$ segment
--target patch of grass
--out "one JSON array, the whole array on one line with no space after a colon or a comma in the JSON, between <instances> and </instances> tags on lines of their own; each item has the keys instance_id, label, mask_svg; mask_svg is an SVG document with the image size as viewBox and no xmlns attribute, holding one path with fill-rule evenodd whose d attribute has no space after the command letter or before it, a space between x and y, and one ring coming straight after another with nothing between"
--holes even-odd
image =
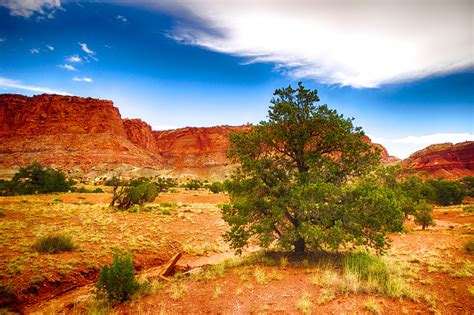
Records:
<instances>
[{"instance_id":1,"label":"patch of grass","mask_svg":"<svg viewBox=\"0 0 474 315\"><path fill-rule=\"evenodd\" d=\"M467 253L472 254L474 253L474 239L469 240L464 246L464 249Z\"/></svg>"},{"instance_id":2,"label":"patch of grass","mask_svg":"<svg viewBox=\"0 0 474 315\"><path fill-rule=\"evenodd\" d=\"M433 283L433 281L431 279L427 278L428 279L424 279L420 280L420 283L424 285L432 285Z\"/></svg>"},{"instance_id":3,"label":"patch of grass","mask_svg":"<svg viewBox=\"0 0 474 315\"><path fill-rule=\"evenodd\" d=\"M468 289L468 290L473 297L474 295L474 286L470 286Z\"/></svg>"},{"instance_id":4,"label":"patch of grass","mask_svg":"<svg viewBox=\"0 0 474 315\"><path fill-rule=\"evenodd\" d=\"M470 205L469 206L463 207L463 211L469 213L474 213L474 206Z\"/></svg>"},{"instance_id":5,"label":"patch of grass","mask_svg":"<svg viewBox=\"0 0 474 315\"><path fill-rule=\"evenodd\" d=\"M5 211L5 210L0 208L0 217L5 217L6 216Z\"/></svg>"},{"instance_id":6,"label":"patch of grass","mask_svg":"<svg viewBox=\"0 0 474 315\"><path fill-rule=\"evenodd\" d=\"M309 293L305 292L302 297L298 300L296 304L296 308L305 314L310 314L311 312L312 305L311 296Z\"/></svg>"},{"instance_id":7,"label":"patch of grass","mask_svg":"<svg viewBox=\"0 0 474 315\"><path fill-rule=\"evenodd\" d=\"M213 292L213 299L216 299L220 297L223 293L222 287L218 285L216 285L215 287L214 285Z\"/></svg>"},{"instance_id":8,"label":"patch of grass","mask_svg":"<svg viewBox=\"0 0 474 315\"><path fill-rule=\"evenodd\" d=\"M166 208L162 209L161 213L164 215L171 215L171 213L170 209Z\"/></svg>"},{"instance_id":9,"label":"patch of grass","mask_svg":"<svg viewBox=\"0 0 474 315\"><path fill-rule=\"evenodd\" d=\"M258 284L266 284L268 280L267 276L264 270L259 267L256 267L254 271L254 275L256 280Z\"/></svg>"},{"instance_id":10,"label":"patch of grass","mask_svg":"<svg viewBox=\"0 0 474 315\"><path fill-rule=\"evenodd\" d=\"M160 202L157 204L161 207L166 208L173 208L177 207L177 203L176 202L172 202L162 201L164 202Z\"/></svg>"},{"instance_id":11,"label":"patch of grass","mask_svg":"<svg viewBox=\"0 0 474 315\"><path fill-rule=\"evenodd\" d=\"M382 314L382 310L381 306L375 301L373 300L369 300L365 303L364 304L364 308L371 313L379 315Z\"/></svg>"},{"instance_id":12,"label":"patch of grass","mask_svg":"<svg viewBox=\"0 0 474 315\"><path fill-rule=\"evenodd\" d=\"M172 284L169 289L168 292L170 295L171 299L175 300L176 301L183 299L186 295L188 290L188 288L186 284L181 282L176 282Z\"/></svg>"},{"instance_id":13,"label":"patch of grass","mask_svg":"<svg viewBox=\"0 0 474 315\"><path fill-rule=\"evenodd\" d=\"M61 252L70 251L74 249L74 245L72 239L68 236L60 234L55 234L43 237L36 241L33 247L36 251L44 253L57 253Z\"/></svg>"},{"instance_id":14,"label":"patch of grass","mask_svg":"<svg viewBox=\"0 0 474 315\"><path fill-rule=\"evenodd\" d=\"M209 252L213 252L217 253L221 251L218 244L212 243L205 243L197 245L193 244L182 244L182 249L184 252L192 255L201 256Z\"/></svg>"},{"instance_id":15,"label":"patch of grass","mask_svg":"<svg viewBox=\"0 0 474 315\"><path fill-rule=\"evenodd\" d=\"M321 305L334 299L335 295L335 294L334 290L330 289L321 289L320 292L317 302L318 305Z\"/></svg>"},{"instance_id":16,"label":"patch of grass","mask_svg":"<svg viewBox=\"0 0 474 315\"><path fill-rule=\"evenodd\" d=\"M390 268L385 261L378 257L371 256L366 253L355 253L345 257L343 261L344 271L346 273L352 273L357 276L361 284L361 290L371 292L381 293L391 297L409 297L414 298L415 293L404 281L401 275L403 271Z\"/></svg>"}]
</instances>

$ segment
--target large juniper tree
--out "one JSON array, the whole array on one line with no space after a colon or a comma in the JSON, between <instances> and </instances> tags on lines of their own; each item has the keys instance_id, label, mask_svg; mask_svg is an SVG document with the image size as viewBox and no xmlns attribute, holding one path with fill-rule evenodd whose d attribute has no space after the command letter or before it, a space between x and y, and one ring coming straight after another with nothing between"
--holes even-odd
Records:
<instances>
[{"instance_id":1,"label":"large juniper tree","mask_svg":"<svg viewBox=\"0 0 474 315\"><path fill-rule=\"evenodd\" d=\"M326 105L317 105L319 99L316 90L305 89L300 82L297 89L290 87L276 90L268 114L268 120L261 122L250 131L230 134L231 146L228 156L241 165L227 185L231 202L223 208L223 218L230 226L230 230L224 235L234 248L240 250L252 239L257 239L263 248L275 243L284 249L302 253L306 250L338 250L341 245L367 245L380 250L386 246L386 233L401 228L402 216L395 194L374 175L366 176L379 164L380 154L378 150L365 141L362 129L353 125L352 120L343 117Z\"/></svg>"}]
</instances>

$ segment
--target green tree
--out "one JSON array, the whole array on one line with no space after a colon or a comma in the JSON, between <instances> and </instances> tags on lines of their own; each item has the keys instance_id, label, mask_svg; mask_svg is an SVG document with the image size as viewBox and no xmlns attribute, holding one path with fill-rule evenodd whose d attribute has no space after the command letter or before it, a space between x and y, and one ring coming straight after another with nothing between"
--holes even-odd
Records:
<instances>
[{"instance_id":1,"label":"green tree","mask_svg":"<svg viewBox=\"0 0 474 315\"><path fill-rule=\"evenodd\" d=\"M434 226L435 222L432 215L433 207L425 201L423 200L415 206L415 213L414 211L415 222L417 225L421 225L423 230L424 229L430 226Z\"/></svg>"},{"instance_id":2,"label":"green tree","mask_svg":"<svg viewBox=\"0 0 474 315\"><path fill-rule=\"evenodd\" d=\"M442 179L434 180L426 180L424 190L427 200L431 201L443 206L453 205L457 204L461 204L464 198L465 194L462 187L460 182L456 181L450 181Z\"/></svg>"},{"instance_id":3,"label":"green tree","mask_svg":"<svg viewBox=\"0 0 474 315\"><path fill-rule=\"evenodd\" d=\"M138 205L142 206L146 202L153 202L158 195L158 190L155 184L149 183L143 183L136 186L131 186L127 188L119 201L118 207L122 209L129 209L134 205Z\"/></svg>"},{"instance_id":4,"label":"green tree","mask_svg":"<svg viewBox=\"0 0 474 315\"><path fill-rule=\"evenodd\" d=\"M319 100L316 90L305 89L300 82L297 89L290 87L276 90L268 114L268 120L261 122L250 131L230 134L231 146L228 157L241 164L231 181L225 184L230 196L230 204L223 207L223 219L231 226L225 237L238 251L255 237L263 247L276 243L284 249L302 253L308 249L338 249L340 245L363 244L382 250L386 245L386 233L400 228L402 219L400 207L389 187L378 176L357 180L362 176L369 173L380 161L380 151L364 141L362 128L353 126L352 119L347 119L325 105L315 105Z\"/></svg>"},{"instance_id":5,"label":"green tree","mask_svg":"<svg viewBox=\"0 0 474 315\"><path fill-rule=\"evenodd\" d=\"M10 182L4 182L2 186L2 194L7 195L23 195L41 193L62 192L66 192L72 189L75 181L68 180L63 172L58 170L42 166L39 162L34 162L28 166L20 169L14 176Z\"/></svg>"}]
</instances>

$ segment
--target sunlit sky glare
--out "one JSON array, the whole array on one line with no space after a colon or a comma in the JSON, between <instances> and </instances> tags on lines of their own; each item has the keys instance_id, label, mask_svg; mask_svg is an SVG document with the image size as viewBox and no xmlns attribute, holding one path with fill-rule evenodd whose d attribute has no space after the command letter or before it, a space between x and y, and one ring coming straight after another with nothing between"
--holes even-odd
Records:
<instances>
[{"instance_id":1,"label":"sunlit sky glare","mask_svg":"<svg viewBox=\"0 0 474 315\"><path fill-rule=\"evenodd\" d=\"M71 1L49 0L0 0L0 92L30 95L45 93L67 94L113 100L124 117L144 119L156 130L188 126L237 125L257 122L266 118L269 102L275 89L302 81L306 87L317 89L322 103L355 120L375 142L383 144L392 155L402 158L432 143L474 141L474 1L222 1Z\"/></svg>"}]
</instances>

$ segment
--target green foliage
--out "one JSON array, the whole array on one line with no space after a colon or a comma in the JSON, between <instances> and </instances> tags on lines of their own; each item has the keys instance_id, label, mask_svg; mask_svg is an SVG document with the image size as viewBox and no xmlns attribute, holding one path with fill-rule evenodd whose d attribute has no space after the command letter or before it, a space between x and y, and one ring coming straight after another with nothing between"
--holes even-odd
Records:
<instances>
[{"instance_id":1,"label":"green foliage","mask_svg":"<svg viewBox=\"0 0 474 315\"><path fill-rule=\"evenodd\" d=\"M92 190L86 188L86 187L83 186L79 188L72 188L71 191L79 193L103 193L104 191L99 187L96 188Z\"/></svg>"},{"instance_id":2,"label":"green foliage","mask_svg":"<svg viewBox=\"0 0 474 315\"><path fill-rule=\"evenodd\" d=\"M470 197L474 197L474 177L470 176L462 178L462 179L459 181L462 187L464 195Z\"/></svg>"},{"instance_id":3,"label":"green foliage","mask_svg":"<svg viewBox=\"0 0 474 315\"><path fill-rule=\"evenodd\" d=\"M422 226L423 229L430 226L434 226L435 222L432 215L433 208L431 205L424 201L423 201L419 203L414 207L415 211L414 215L415 217L415 223Z\"/></svg>"},{"instance_id":4,"label":"green foliage","mask_svg":"<svg viewBox=\"0 0 474 315\"><path fill-rule=\"evenodd\" d=\"M464 248L467 253L472 254L474 253L474 239L469 240L465 245Z\"/></svg>"},{"instance_id":5,"label":"green foliage","mask_svg":"<svg viewBox=\"0 0 474 315\"><path fill-rule=\"evenodd\" d=\"M469 213L473 213L474 211L474 206L470 205L465 207L464 206L463 211Z\"/></svg>"},{"instance_id":6,"label":"green foliage","mask_svg":"<svg viewBox=\"0 0 474 315\"><path fill-rule=\"evenodd\" d=\"M461 204L463 200L465 195L460 182L456 181L450 181L442 179L435 180L431 179L426 181L423 193L427 200L438 204L444 206L452 205Z\"/></svg>"},{"instance_id":7,"label":"green foliage","mask_svg":"<svg viewBox=\"0 0 474 315\"><path fill-rule=\"evenodd\" d=\"M132 186L127 188L121 200L120 199L118 207L122 209L128 209L135 205L139 205L141 206L146 202L151 202L155 200L158 195L158 191L155 185L151 183L142 183L137 186Z\"/></svg>"},{"instance_id":8,"label":"green foliage","mask_svg":"<svg viewBox=\"0 0 474 315\"><path fill-rule=\"evenodd\" d=\"M61 252L70 251L74 249L74 245L72 240L70 237L60 234L56 234L44 237L43 237L36 241L33 247L36 251L46 253L57 253Z\"/></svg>"},{"instance_id":9,"label":"green foliage","mask_svg":"<svg viewBox=\"0 0 474 315\"><path fill-rule=\"evenodd\" d=\"M194 179L182 185L182 187L186 189L187 190L198 190L198 189L203 187L203 183L201 181L197 180Z\"/></svg>"},{"instance_id":10,"label":"green foliage","mask_svg":"<svg viewBox=\"0 0 474 315\"><path fill-rule=\"evenodd\" d=\"M48 167L44 167L36 162L28 166L20 169L9 182L3 181L0 185L0 195L24 195L41 193L64 192L70 191L74 183L72 180L68 180L63 172Z\"/></svg>"},{"instance_id":11,"label":"green foliage","mask_svg":"<svg viewBox=\"0 0 474 315\"><path fill-rule=\"evenodd\" d=\"M157 177L154 181L154 184L157 186L158 192L164 192L169 191L170 188L177 187L178 184L177 183L176 179L172 178Z\"/></svg>"},{"instance_id":12,"label":"green foliage","mask_svg":"<svg viewBox=\"0 0 474 315\"><path fill-rule=\"evenodd\" d=\"M206 187L213 193L219 193L224 192L225 188L223 183L219 182L214 182Z\"/></svg>"},{"instance_id":13,"label":"green foliage","mask_svg":"<svg viewBox=\"0 0 474 315\"><path fill-rule=\"evenodd\" d=\"M130 254L119 253L116 249L113 256L113 261L111 265L105 264L101 269L96 287L98 289L99 295L105 295L106 298L111 301L122 302L127 300L133 294L139 290L139 283L135 280L134 269Z\"/></svg>"},{"instance_id":14,"label":"green foliage","mask_svg":"<svg viewBox=\"0 0 474 315\"><path fill-rule=\"evenodd\" d=\"M255 237L264 248L275 242L283 249L301 253L308 249L329 249L337 251L340 245L367 245L382 251L387 244L386 233L401 229L402 221L401 207L393 190L382 174L367 175L380 163L379 151L364 141L362 128L352 126L352 119L347 119L325 105L315 105L319 100L316 90L306 90L300 82L296 91L291 87L275 91L268 115L270 120L261 122L250 131L230 134L231 146L228 156L241 166L226 185L231 203L222 207L223 218L231 228L224 236L238 251Z\"/></svg>"},{"instance_id":15,"label":"green foliage","mask_svg":"<svg viewBox=\"0 0 474 315\"><path fill-rule=\"evenodd\" d=\"M359 252L345 257L343 262L344 268L347 271L357 274L360 279L367 282L374 282L384 286L389 283L390 273L386 264L380 258L371 256L367 253Z\"/></svg>"}]
</instances>

